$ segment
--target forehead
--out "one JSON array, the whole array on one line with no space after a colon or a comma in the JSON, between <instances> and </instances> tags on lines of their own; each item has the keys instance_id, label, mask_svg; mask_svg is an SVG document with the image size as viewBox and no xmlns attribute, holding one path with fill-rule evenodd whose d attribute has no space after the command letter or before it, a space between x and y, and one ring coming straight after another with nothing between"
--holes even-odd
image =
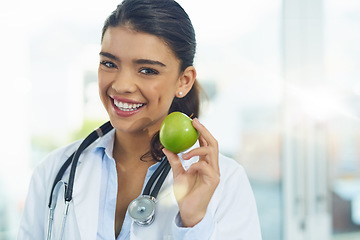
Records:
<instances>
[{"instance_id":1,"label":"forehead","mask_svg":"<svg viewBox=\"0 0 360 240\"><path fill-rule=\"evenodd\" d=\"M118 26L120 27L109 27L104 34L101 46L103 51L109 52L121 58L147 58L149 59L158 58L158 60L167 61L174 61L179 62L179 61L171 49L164 40L154 35L148 33L135 31L128 27Z\"/></svg>"}]
</instances>

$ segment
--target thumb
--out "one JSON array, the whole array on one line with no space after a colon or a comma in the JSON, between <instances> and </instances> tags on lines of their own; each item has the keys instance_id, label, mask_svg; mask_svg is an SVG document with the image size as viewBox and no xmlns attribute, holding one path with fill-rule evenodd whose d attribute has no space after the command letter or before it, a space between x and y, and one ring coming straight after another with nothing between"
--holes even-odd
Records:
<instances>
[{"instance_id":1,"label":"thumb","mask_svg":"<svg viewBox=\"0 0 360 240\"><path fill-rule=\"evenodd\" d=\"M164 148L162 150L163 152L166 156L169 162L173 172L174 176L178 176L176 175L183 173L185 171L183 167L180 159L178 155Z\"/></svg>"}]
</instances>

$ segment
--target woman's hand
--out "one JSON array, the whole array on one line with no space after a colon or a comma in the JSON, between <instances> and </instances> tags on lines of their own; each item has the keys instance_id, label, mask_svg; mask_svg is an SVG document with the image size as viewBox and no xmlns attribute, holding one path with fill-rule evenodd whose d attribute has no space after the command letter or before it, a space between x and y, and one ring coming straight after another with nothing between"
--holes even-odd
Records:
<instances>
[{"instance_id":1,"label":"woman's hand","mask_svg":"<svg viewBox=\"0 0 360 240\"><path fill-rule=\"evenodd\" d=\"M192 150L182 155L184 160L188 160L195 156L199 156L199 161L191 165L187 171L183 167L180 158L175 154L166 149L163 149L164 154L166 155L172 168L174 179L174 192L179 208L182 224L185 227L192 227L201 221L205 215L208 205L213 194L220 181L220 176L218 160L218 145L217 141L205 127L195 118L193 121L193 125L198 131L200 133L199 138L200 147Z\"/></svg>"}]
</instances>

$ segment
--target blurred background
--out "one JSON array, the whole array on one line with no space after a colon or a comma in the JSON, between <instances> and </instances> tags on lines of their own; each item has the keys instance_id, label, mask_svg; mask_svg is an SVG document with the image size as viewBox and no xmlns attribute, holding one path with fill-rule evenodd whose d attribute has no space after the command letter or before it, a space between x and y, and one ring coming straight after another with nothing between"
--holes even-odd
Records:
<instances>
[{"instance_id":1,"label":"blurred background","mask_svg":"<svg viewBox=\"0 0 360 240\"><path fill-rule=\"evenodd\" d=\"M197 34L198 46L195 64L198 72L198 79L206 91L209 98L203 109L201 120L219 141L221 152L241 163L246 169L256 197L264 240L360 240L360 22L360 0L221 0L179 0L192 19ZM15 240L30 179L34 167L49 152L84 136L107 119L99 99L97 89L97 71L102 23L119 2L111 0L95 1L75 0L52 1L46 0L0 1L0 82L1 137L0 158L0 240Z\"/></svg>"}]
</instances>

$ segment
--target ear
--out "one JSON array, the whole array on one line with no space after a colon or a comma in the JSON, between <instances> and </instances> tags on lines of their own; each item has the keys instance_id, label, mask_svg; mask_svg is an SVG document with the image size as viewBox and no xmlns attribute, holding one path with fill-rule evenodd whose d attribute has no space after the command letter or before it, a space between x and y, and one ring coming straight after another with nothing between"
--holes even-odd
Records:
<instances>
[{"instance_id":1,"label":"ear","mask_svg":"<svg viewBox=\"0 0 360 240\"><path fill-rule=\"evenodd\" d=\"M175 93L176 97L181 98L187 95L187 94L191 89L196 79L196 74L197 76L196 69L193 67L195 66L190 66L186 68L180 76L178 82L177 92Z\"/></svg>"}]
</instances>

